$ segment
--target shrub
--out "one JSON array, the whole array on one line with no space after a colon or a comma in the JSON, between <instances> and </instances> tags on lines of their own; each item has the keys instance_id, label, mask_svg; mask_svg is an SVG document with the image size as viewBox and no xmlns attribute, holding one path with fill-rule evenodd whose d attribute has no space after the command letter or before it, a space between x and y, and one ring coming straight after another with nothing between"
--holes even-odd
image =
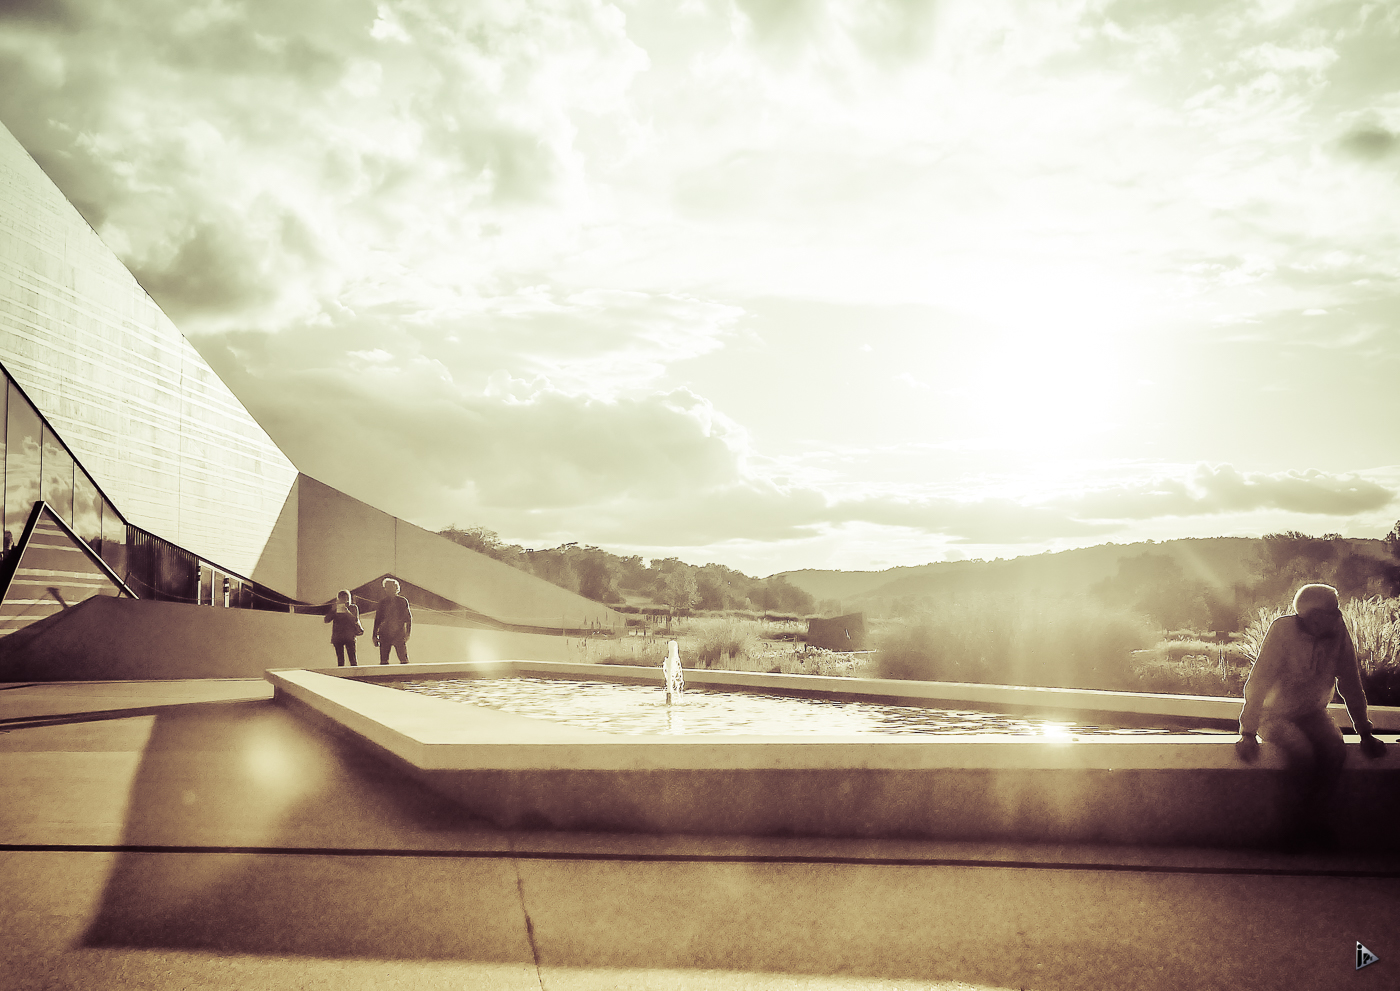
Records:
<instances>
[{"instance_id":1,"label":"shrub","mask_svg":"<svg viewBox=\"0 0 1400 991\"><path fill-rule=\"evenodd\" d=\"M1369 703L1381 705L1400 705L1400 598L1387 599L1375 596L1350 600L1343 608L1343 614L1353 638L1361 668L1363 684Z\"/></svg>"},{"instance_id":2,"label":"shrub","mask_svg":"<svg viewBox=\"0 0 1400 991\"><path fill-rule=\"evenodd\" d=\"M1167 640L1148 650L1138 651L1133 654L1133 672L1137 683L1136 690L1154 693L1239 697L1251 663L1237 644L1225 646L1199 641L1175 641Z\"/></svg>"},{"instance_id":3,"label":"shrub","mask_svg":"<svg viewBox=\"0 0 1400 991\"><path fill-rule=\"evenodd\" d=\"M990 595L934 605L926 616L893 627L876 636L876 670L878 677L1112 689L1133 688L1135 681L1130 657L1133 651L1153 644L1157 635L1145 619L1125 609L1108 606L1084 597L1049 598L995 597Z\"/></svg>"},{"instance_id":4,"label":"shrub","mask_svg":"<svg viewBox=\"0 0 1400 991\"><path fill-rule=\"evenodd\" d=\"M1238 641L1238 646L1250 663L1256 661L1268 630L1274 621L1288 612L1286 607L1259 607Z\"/></svg>"},{"instance_id":5,"label":"shrub","mask_svg":"<svg viewBox=\"0 0 1400 991\"><path fill-rule=\"evenodd\" d=\"M696 664L711 668L726 652L732 658L757 656L760 642L757 632L758 623L733 618L696 619L687 624L684 633L688 643L682 645L694 658Z\"/></svg>"},{"instance_id":6,"label":"shrub","mask_svg":"<svg viewBox=\"0 0 1400 991\"><path fill-rule=\"evenodd\" d=\"M1164 640L1153 650L1161 650L1166 660L1177 663L1192 657L1206 657L1218 665L1223 651L1226 665L1248 665L1249 661L1240 645L1236 643L1225 644L1197 639Z\"/></svg>"}]
</instances>

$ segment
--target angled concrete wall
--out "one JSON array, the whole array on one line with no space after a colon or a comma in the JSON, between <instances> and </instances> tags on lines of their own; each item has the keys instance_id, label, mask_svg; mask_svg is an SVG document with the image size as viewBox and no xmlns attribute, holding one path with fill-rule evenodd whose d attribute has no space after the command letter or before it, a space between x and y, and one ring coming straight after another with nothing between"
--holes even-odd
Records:
<instances>
[{"instance_id":1,"label":"angled concrete wall","mask_svg":"<svg viewBox=\"0 0 1400 991\"><path fill-rule=\"evenodd\" d=\"M299 475L288 491L284 503L255 566L248 578L293 597L298 584Z\"/></svg>"},{"instance_id":2,"label":"angled concrete wall","mask_svg":"<svg viewBox=\"0 0 1400 991\"><path fill-rule=\"evenodd\" d=\"M251 610L236 610L156 601L97 597L0 640L0 682L261 677L268 669L335 666L329 626L318 616ZM571 642L561 637L421 624L416 624L408 647L414 663L460 663L508 659L567 660ZM358 639L359 663L378 666L378 652L367 635Z\"/></svg>"},{"instance_id":3,"label":"angled concrete wall","mask_svg":"<svg viewBox=\"0 0 1400 991\"><path fill-rule=\"evenodd\" d=\"M0 360L48 419L100 487L129 521L239 574L252 575L296 476L296 469L93 230L8 131L0 125Z\"/></svg>"},{"instance_id":4,"label":"angled concrete wall","mask_svg":"<svg viewBox=\"0 0 1400 991\"><path fill-rule=\"evenodd\" d=\"M554 628L623 627L626 620L616 611L382 512L304 474L296 485L298 508L297 595L305 601L320 602L332 599L340 588L352 588L383 574L392 574L505 624Z\"/></svg>"}]
</instances>

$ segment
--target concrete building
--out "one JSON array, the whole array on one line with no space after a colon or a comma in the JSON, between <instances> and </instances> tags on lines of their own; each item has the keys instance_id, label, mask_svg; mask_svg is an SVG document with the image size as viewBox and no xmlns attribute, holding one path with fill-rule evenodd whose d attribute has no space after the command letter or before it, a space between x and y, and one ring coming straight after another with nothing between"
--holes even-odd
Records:
<instances>
[{"instance_id":1,"label":"concrete building","mask_svg":"<svg viewBox=\"0 0 1400 991\"><path fill-rule=\"evenodd\" d=\"M7 130L0 125L0 466L3 471L4 558L0 562L0 637L63 613L93 596L154 600L218 608L309 611L345 588L363 590L371 607L381 578L392 575L430 604L429 611L478 628L554 633L622 626L618 613L395 518L300 472Z\"/></svg>"}]
</instances>

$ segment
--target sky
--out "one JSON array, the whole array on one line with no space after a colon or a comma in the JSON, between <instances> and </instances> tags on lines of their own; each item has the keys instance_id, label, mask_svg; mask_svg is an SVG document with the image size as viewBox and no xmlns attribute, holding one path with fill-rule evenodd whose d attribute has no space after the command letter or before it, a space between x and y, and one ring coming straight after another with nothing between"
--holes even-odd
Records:
<instances>
[{"instance_id":1,"label":"sky","mask_svg":"<svg viewBox=\"0 0 1400 991\"><path fill-rule=\"evenodd\" d=\"M624 554L721 563L758 576L801 568L871 569L1140 540L1297 530L1380 538L1400 517L1400 5L1300 0L619 0L348 1L10 0L0 6L0 117L303 472L423 527L482 526L529 547L576 541Z\"/></svg>"}]
</instances>

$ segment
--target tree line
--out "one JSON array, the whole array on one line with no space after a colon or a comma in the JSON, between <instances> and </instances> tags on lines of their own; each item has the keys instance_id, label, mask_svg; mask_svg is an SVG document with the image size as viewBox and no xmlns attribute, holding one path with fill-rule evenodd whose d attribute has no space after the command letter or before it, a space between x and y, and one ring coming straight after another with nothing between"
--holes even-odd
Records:
<instances>
[{"instance_id":1,"label":"tree line","mask_svg":"<svg viewBox=\"0 0 1400 991\"><path fill-rule=\"evenodd\" d=\"M438 532L440 536L592 600L617 607L630 599L644 599L675 610L743 610L803 615L813 613L817 607L811 595L779 576L760 580L719 564L693 565L673 557L646 561L639 555L620 556L593 546L567 544L551 549L529 549L502 541L497 533L483 527L460 528L452 526Z\"/></svg>"},{"instance_id":2,"label":"tree line","mask_svg":"<svg viewBox=\"0 0 1400 991\"><path fill-rule=\"evenodd\" d=\"M1357 550L1359 545L1335 533L1312 537L1297 530L1266 534L1248 579L1223 588L1188 576L1175 558L1149 552L1121 560L1116 575L1095 585L1092 590L1105 604L1130 607L1163 628L1235 632L1245 628L1258 609L1286 604L1298 586L1310 582L1324 582L1337 588L1343 599L1400 596L1400 520L1384 539L1387 558Z\"/></svg>"}]
</instances>

